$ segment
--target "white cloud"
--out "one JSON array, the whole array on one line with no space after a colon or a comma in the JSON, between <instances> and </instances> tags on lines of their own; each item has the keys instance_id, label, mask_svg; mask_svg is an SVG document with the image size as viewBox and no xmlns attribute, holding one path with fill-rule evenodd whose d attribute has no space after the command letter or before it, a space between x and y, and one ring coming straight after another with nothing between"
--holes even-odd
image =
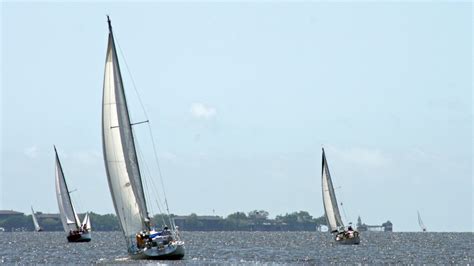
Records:
<instances>
[{"instance_id":1,"label":"white cloud","mask_svg":"<svg viewBox=\"0 0 474 266\"><path fill-rule=\"evenodd\" d=\"M328 147L329 150L334 153L339 158L344 161L370 167L384 167L389 165L392 160L387 154L385 154L379 150L374 149L360 148L356 147L347 149L341 149L333 147Z\"/></svg>"},{"instance_id":2,"label":"white cloud","mask_svg":"<svg viewBox=\"0 0 474 266\"><path fill-rule=\"evenodd\" d=\"M418 162L427 162L431 163L434 161L441 161L443 157L439 154L433 153L434 152L429 152L421 148L417 147L415 147L407 152L406 156L411 160Z\"/></svg>"},{"instance_id":3,"label":"white cloud","mask_svg":"<svg viewBox=\"0 0 474 266\"><path fill-rule=\"evenodd\" d=\"M34 159L32 158L37 158L39 153L38 147L35 145L32 146L24 149L24 154L28 157Z\"/></svg>"},{"instance_id":4,"label":"white cloud","mask_svg":"<svg viewBox=\"0 0 474 266\"><path fill-rule=\"evenodd\" d=\"M72 154L73 159L83 164L95 164L98 162L102 163L102 153L97 151L77 151Z\"/></svg>"},{"instance_id":5,"label":"white cloud","mask_svg":"<svg viewBox=\"0 0 474 266\"><path fill-rule=\"evenodd\" d=\"M217 113L215 108L202 103L193 103L191 106L190 111L192 116L198 119L210 119L216 116L216 112Z\"/></svg>"}]
</instances>

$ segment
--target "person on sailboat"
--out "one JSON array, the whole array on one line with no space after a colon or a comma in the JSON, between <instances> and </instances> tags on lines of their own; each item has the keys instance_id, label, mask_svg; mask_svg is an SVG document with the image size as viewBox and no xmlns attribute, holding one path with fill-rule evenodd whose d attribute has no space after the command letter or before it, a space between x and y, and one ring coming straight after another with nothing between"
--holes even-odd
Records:
<instances>
[{"instance_id":1,"label":"person on sailboat","mask_svg":"<svg viewBox=\"0 0 474 266\"><path fill-rule=\"evenodd\" d=\"M149 218L145 218L144 221L145 224L147 228L151 228L151 222Z\"/></svg>"},{"instance_id":2,"label":"person on sailboat","mask_svg":"<svg viewBox=\"0 0 474 266\"><path fill-rule=\"evenodd\" d=\"M352 238L353 236L354 231L351 225L349 225L347 231L344 232L344 237L347 238Z\"/></svg>"},{"instance_id":3,"label":"person on sailboat","mask_svg":"<svg viewBox=\"0 0 474 266\"><path fill-rule=\"evenodd\" d=\"M144 234L142 233L137 233L136 235L137 247L140 249L144 247L145 247L145 241Z\"/></svg>"},{"instance_id":4,"label":"person on sailboat","mask_svg":"<svg viewBox=\"0 0 474 266\"><path fill-rule=\"evenodd\" d=\"M165 226L162 231L162 235L165 235L163 236L167 235L171 235L171 233L168 227L166 226Z\"/></svg>"}]
</instances>

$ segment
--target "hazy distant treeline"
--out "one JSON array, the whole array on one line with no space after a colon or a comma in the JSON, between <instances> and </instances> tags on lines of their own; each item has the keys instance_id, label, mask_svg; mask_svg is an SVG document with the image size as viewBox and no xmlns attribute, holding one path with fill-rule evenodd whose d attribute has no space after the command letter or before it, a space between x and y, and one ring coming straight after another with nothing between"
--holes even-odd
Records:
<instances>
[{"instance_id":1,"label":"hazy distant treeline","mask_svg":"<svg viewBox=\"0 0 474 266\"><path fill-rule=\"evenodd\" d=\"M233 213L224 218L217 216L199 216L195 214L184 216L171 215L177 225L180 226L180 230L187 231L248 231L252 230L257 231L298 231L315 230L317 226L327 224L324 216L313 218L308 212L304 211L295 212L283 215L279 215L274 219L268 219L268 212L262 210L258 211L256 210L248 213L240 212ZM34 229L31 215L13 215L6 218L0 219L0 227L4 227L6 231L33 231ZM117 218L114 214L108 214L102 215L91 212L89 214L91 221L93 231L119 231L120 229ZM37 215L38 221L41 227L46 231L63 231L61 221L57 217L44 217ZM169 224L169 216L157 214L152 219L152 223L159 228Z\"/></svg>"}]
</instances>

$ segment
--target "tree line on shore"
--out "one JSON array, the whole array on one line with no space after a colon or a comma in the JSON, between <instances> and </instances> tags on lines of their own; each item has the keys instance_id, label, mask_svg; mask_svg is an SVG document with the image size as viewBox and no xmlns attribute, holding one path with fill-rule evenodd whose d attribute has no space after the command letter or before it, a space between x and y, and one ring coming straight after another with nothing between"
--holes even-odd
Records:
<instances>
[{"instance_id":1,"label":"tree line on shore","mask_svg":"<svg viewBox=\"0 0 474 266\"><path fill-rule=\"evenodd\" d=\"M260 210L255 210L248 213L240 212L233 213L224 218L219 216L199 216L194 213L186 216L179 216L172 214L170 216L180 228L180 230L189 231L312 231L321 225L326 225L326 220L324 216L315 218L305 211L294 212L283 215L277 215L274 219L270 219L268 211ZM0 227L2 227L7 231L33 231L34 228L31 215L13 215L0 220ZM107 214L103 215L91 212L89 214L91 221L93 231L119 231L120 229L117 217L113 214ZM44 231L62 231L63 229L59 216L45 215L37 212L37 218L40 225ZM169 224L169 219L168 215L158 214L152 217L152 224L159 228Z\"/></svg>"}]
</instances>

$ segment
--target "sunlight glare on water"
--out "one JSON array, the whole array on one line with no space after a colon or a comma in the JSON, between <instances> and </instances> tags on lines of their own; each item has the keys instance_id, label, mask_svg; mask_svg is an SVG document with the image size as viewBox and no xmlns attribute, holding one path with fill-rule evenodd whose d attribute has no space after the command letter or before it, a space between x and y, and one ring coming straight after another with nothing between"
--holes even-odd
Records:
<instances>
[{"instance_id":1,"label":"sunlight glare on water","mask_svg":"<svg viewBox=\"0 0 474 266\"><path fill-rule=\"evenodd\" d=\"M473 264L473 233L400 233L362 232L360 245L339 245L334 243L330 234L318 232L182 232L186 245L186 254L183 261L166 261L165 264L179 264L183 262L188 262L194 264L223 263L242 264L259 264L263 263L280 264L306 263L313 264L328 264L332 263L341 264L353 263L374 264L388 263L415 264L425 263L432 264ZM118 232L93 232L93 240L88 243L68 243L63 232L21 232L17 233L5 232L0 234L0 263L44 263L48 264L69 263L76 263L87 264L91 263L146 264L156 264L158 261L136 260L130 259L127 254L122 234Z\"/></svg>"}]
</instances>

